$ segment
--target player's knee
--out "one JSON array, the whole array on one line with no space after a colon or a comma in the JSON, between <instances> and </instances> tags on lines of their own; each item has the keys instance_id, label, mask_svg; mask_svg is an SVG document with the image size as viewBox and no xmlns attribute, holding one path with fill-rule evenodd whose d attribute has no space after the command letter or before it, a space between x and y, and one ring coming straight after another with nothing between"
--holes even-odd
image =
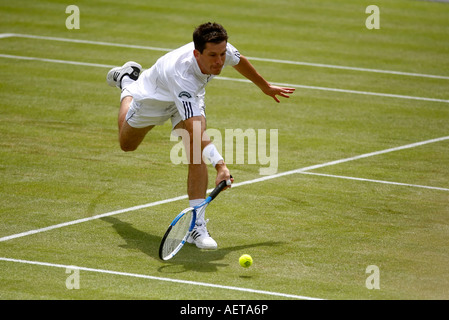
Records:
<instances>
[{"instance_id":1,"label":"player's knee","mask_svg":"<svg viewBox=\"0 0 449 320\"><path fill-rule=\"evenodd\" d=\"M131 152L136 150L137 149L137 145L130 144L128 143L120 142L120 146L122 151L127 152Z\"/></svg>"}]
</instances>

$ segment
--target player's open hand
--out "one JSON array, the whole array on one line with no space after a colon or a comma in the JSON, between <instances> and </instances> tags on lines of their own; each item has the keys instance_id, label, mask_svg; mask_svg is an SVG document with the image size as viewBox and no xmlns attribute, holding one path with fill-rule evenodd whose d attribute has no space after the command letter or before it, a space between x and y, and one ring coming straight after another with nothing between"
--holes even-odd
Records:
<instances>
[{"instance_id":1,"label":"player's open hand","mask_svg":"<svg viewBox=\"0 0 449 320\"><path fill-rule=\"evenodd\" d=\"M289 98L291 94L295 91L295 88L281 87L271 85L267 88L269 89L264 90L264 93L270 96L278 103L280 102L280 101L277 96L280 96L285 98Z\"/></svg>"}]
</instances>

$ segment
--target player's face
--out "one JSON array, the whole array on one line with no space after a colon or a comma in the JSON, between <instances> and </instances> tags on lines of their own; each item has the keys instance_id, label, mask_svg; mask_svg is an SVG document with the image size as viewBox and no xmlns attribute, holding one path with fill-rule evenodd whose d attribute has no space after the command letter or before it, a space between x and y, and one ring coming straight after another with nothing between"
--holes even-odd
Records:
<instances>
[{"instance_id":1,"label":"player's face","mask_svg":"<svg viewBox=\"0 0 449 320\"><path fill-rule=\"evenodd\" d=\"M226 47L227 43L228 42L224 41L218 44L209 42L207 43L205 48L201 54L198 50L193 51L201 71L204 74L209 74L216 75L220 74L225 62L226 56Z\"/></svg>"}]
</instances>

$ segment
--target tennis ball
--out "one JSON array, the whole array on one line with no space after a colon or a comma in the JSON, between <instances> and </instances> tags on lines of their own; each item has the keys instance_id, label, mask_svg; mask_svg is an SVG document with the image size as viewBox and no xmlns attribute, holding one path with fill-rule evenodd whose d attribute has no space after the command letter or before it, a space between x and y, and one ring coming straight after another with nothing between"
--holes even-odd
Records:
<instances>
[{"instance_id":1,"label":"tennis ball","mask_svg":"<svg viewBox=\"0 0 449 320\"><path fill-rule=\"evenodd\" d=\"M253 262L253 260L251 256L247 254L243 254L239 259L239 263L242 267L247 268L251 266Z\"/></svg>"}]
</instances>

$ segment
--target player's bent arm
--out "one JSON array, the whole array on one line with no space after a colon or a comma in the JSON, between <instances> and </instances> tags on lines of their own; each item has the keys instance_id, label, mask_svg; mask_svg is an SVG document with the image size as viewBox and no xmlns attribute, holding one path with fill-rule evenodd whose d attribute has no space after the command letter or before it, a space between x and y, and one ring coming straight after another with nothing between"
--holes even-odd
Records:
<instances>
[{"instance_id":1,"label":"player's bent arm","mask_svg":"<svg viewBox=\"0 0 449 320\"><path fill-rule=\"evenodd\" d=\"M257 71L247 58L241 54L240 58L240 62L236 65L234 67L238 72L251 81L255 84L264 92L269 89L270 85Z\"/></svg>"},{"instance_id":2,"label":"player's bent arm","mask_svg":"<svg viewBox=\"0 0 449 320\"><path fill-rule=\"evenodd\" d=\"M238 72L258 86L265 94L272 97L275 101L279 103L281 101L277 97L277 95L287 98L289 98L289 95L293 93L295 90L294 88L280 87L274 86L267 82L257 71L247 58L241 55L240 58L240 62L236 65L234 67Z\"/></svg>"}]
</instances>

